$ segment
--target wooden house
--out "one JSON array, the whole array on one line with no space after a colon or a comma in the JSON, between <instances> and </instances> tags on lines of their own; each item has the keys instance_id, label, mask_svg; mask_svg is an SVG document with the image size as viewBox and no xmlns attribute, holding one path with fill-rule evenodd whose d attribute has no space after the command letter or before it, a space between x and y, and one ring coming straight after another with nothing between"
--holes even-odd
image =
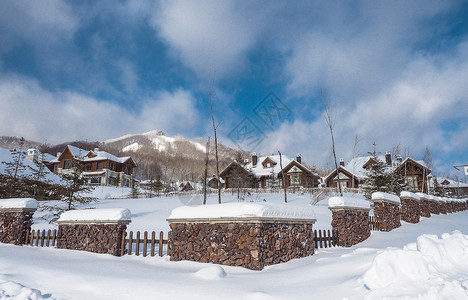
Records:
<instances>
[{"instance_id":1,"label":"wooden house","mask_svg":"<svg viewBox=\"0 0 468 300\"><path fill-rule=\"evenodd\" d=\"M242 187L255 188L269 188L282 187L284 173L286 187L317 187L319 182L319 176L314 173L301 162L301 157L299 154L295 160L283 155L280 163L280 155L275 155L258 157L256 153L253 153L251 162L242 162L233 161L220 173L220 177L224 180L224 188Z\"/></svg>"},{"instance_id":2,"label":"wooden house","mask_svg":"<svg viewBox=\"0 0 468 300\"><path fill-rule=\"evenodd\" d=\"M422 161L416 161L410 158L406 158L403 162L401 156L397 156L396 161L392 161L391 154L388 150L384 156L379 156L378 159L386 163L389 172L400 172L404 178L409 190L417 192L423 192L427 193L428 189L428 177L431 171ZM364 184L367 177L367 171L374 159L372 156L361 157L353 158L349 163L345 165L344 160L340 160L340 166L324 178L325 187L337 187L338 183L343 188L360 188Z\"/></svg>"},{"instance_id":3,"label":"wooden house","mask_svg":"<svg viewBox=\"0 0 468 300\"><path fill-rule=\"evenodd\" d=\"M118 157L104 151L101 151L97 148L91 151L88 151L68 144L62 152L57 153L56 159L52 160L53 172L57 174L62 174L71 172L74 161L78 160L82 162L84 166L83 176L87 179L88 183L94 185L102 185L123 186L130 187L132 175L136 165L131 157Z\"/></svg>"}]
</instances>

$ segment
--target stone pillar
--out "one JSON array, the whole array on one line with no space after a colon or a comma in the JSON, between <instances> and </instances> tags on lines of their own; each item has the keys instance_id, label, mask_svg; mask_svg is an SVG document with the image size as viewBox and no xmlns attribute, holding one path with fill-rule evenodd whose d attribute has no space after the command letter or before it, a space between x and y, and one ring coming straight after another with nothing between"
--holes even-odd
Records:
<instances>
[{"instance_id":1,"label":"stone pillar","mask_svg":"<svg viewBox=\"0 0 468 300\"><path fill-rule=\"evenodd\" d=\"M57 248L87 251L91 252L111 254L116 256L120 256L123 245L122 240L122 235L128 225L131 221L131 212L127 209L88 209L86 210L75 210L66 212L62 214L58 221L59 225L59 236L57 244Z\"/></svg>"},{"instance_id":2,"label":"stone pillar","mask_svg":"<svg viewBox=\"0 0 468 300\"><path fill-rule=\"evenodd\" d=\"M398 196L385 193L381 192L376 192L372 194L372 199L374 206L374 216L379 219L381 226L381 231L390 231L401 226L400 217L400 208L399 210L400 203L400 199Z\"/></svg>"},{"instance_id":3,"label":"stone pillar","mask_svg":"<svg viewBox=\"0 0 468 300\"><path fill-rule=\"evenodd\" d=\"M313 255L315 246L314 241L313 224L315 220L312 216L311 208L300 208L308 213L290 211L293 206L285 205L278 209L269 205L256 203L228 203L226 204L206 205L199 207L182 207L175 209L167 220L171 228L171 261L188 260L234 266L240 266L255 270L261 270L265 266L285 262L292 259Z\"/></svg>"},{"instance_id":4,"label":"stone pillar","mask_svg":"<svg viewBox=\"0 0 468 300\"><path fill-rule=\"evenodd\" d=\"M401 203L401 219L409 223L419 223L420 215L420 197L414 193L409 192L405 191L402 191L400 195Z\"/></svg>"},{"instance_id":5,"label":"stone pillar","mask_svg":"<svg viewBox=\"0 0 468 300\"><path fill-rule=\"evenodd\" d=\"M436 196L429 195L429 202L430 210L431 214L440 214L440 205L438 201Z\"/></svg>"},{"instance_id":6,"label":"stone pillar","mask_svg":"<svg viewBox=\"0 0 468 300\"><path fill-rule=\"evenodd\" d=\"M331 223L333 230L338 231L338 246L350 247L367 239L370 235L369 216L370 202L363 198L351 197L331 197L328 202L329 208L332 212L332 223Z\"/></svg>"},{"instance_id":7,"label":"stone pillar","mask_svg":"<svg viewBox=\"0 0 468 300\"><path fill-rule=\"evenodd\" d=\"M442 197L436 197L437 200L440 208L440 214L447 214L447 205L445 199Z\"/></svg>"},{"instance_id":8,"label":"stone pillar","mask_svg":"<svg viewBox=\"0 0 468 300\"><path fill-rule=\"evenodd\" d=\"M429 201L429 195L428 195L424 193L416 193L420 198L420 215L424 217L431 217L431 213Z\"/></svg>"},{"instance_id":9,"label":"stone pillar","mask_svg":"<svg viewBox=\"0 0 468 300\"><path fill-rule=\"evenodd\" d=\"M0 243L8 243L18 245L24 244L26 239L26 233L29 232L33 223L33 215L37 208L37 200L30 198L13 198L9 199L0 199Z\"/></svg>"}]
</instances>

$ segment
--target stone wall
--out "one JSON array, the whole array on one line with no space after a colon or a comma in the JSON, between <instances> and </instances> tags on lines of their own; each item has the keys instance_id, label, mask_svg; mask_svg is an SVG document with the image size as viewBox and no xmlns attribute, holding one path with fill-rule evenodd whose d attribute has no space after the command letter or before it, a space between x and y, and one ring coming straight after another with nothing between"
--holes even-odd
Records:
<instances>
[{"instance_id":1,"label":"stone wall","mask_svg":"<svg viewBox=\"0 0 468 300\"><path fill-rule=\"evenodd\" d=\"M436 215L440 214L440 205L438 201L434 200L430 200L429 202L430 210L431 214L438 214Z\"/></svg>"},{"instance_id":2,"label":"stone wall","mask_svg":"<svg viewBox=\"0 0 468 300\"><path fill-rule=\"evenodd\" d=\"M9 243L17 245L21 245L25 243L26 233L30 231L32 223L33 223L32 218L35 210L27 209L0 209L0 242L5 243Z\"/></svg>"},{"instance_id":3,"label":"stone wall","mask_svg":"<svg viewBox=\"0 0 468 300\"><path fill-rule=\"evenodd\" d=\"M240 266L260 271L265 266L285 262L294 258L309 256L314 253L314 236L311 223L246 222L214 223L197 222L197 223L189 222L185 223L170 223L171 231L171 261L188 260L202 262L208 262L225 265Z\"/></svg>"},{"instance_id":4,"label":"stone wall","mask_svg":"<svg viewBox=\"0 0 468 300\"><path fill-rule=\"evenodd\" d=\"M374 200L374 216L380 220L381 226L381 231L390 231L401 226L399 205L395 203L379 200Z\"/></svg>"},{"instance_id":5,"label":"stone wall","mask_svg":"<svg viewBox=\"0 0 468 300\"><path fill-rule=\"evenodd\" d=\"M439 209L440 214L447 214L448 209L447 204L445 201L438 201L440 209L440 211Z\"/></svg>"},{"instance_id":6,"label":"stone wall","mask_svg":"<svg viewBox=\"0 0 468 300\"><path fill-rule=\"evenodd\" d=\"M421 210L420 206L419 201L418 201L414 199L405 197L401 197L401 219L404 221L411 223L418 223L420 218L420 210Z\"/></svg>"},{"instance_id":7,"label":"stone wall","mask_svg":"<svg viewBox=\"0 0 468 300\"><path fill-rule=\"evenodd\" d=\"M429 200L424 198L421 198L420 203L420 215L424 217L431 217L431 213Z\"/></svg>"},{"instance_id":8,"label":"stone wall","mask_svg":"<svg viewBox=\"0 0 468 300\"><path fill-rule=\"evenodd\" d=\"M365 240L370 236L369 215L369 209L362 209L352 208L354 209L347 208L343 209L335 208L330 208L332 212L332 222L331 224L333 229L338 231L338 246L350 247Z\"/></svg>"},{"instance_id":9,"label":"stone wall","mask_svg":"<svg viewBox=\"0 0 468 300\"><path fill-rule=\"evenodd\" d=\"M57 248L88 251L98 253L102 253L111 254L117 256L121 256L122 242L122 233L126 230L127 224L59 224L59 236L57 246Z\"/></svg>"}]
</instances>

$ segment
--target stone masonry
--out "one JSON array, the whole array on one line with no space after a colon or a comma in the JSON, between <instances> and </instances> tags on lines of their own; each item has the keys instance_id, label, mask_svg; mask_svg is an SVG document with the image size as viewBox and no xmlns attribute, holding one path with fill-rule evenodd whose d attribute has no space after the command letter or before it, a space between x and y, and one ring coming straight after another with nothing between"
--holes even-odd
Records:
<instances>
[{"instance_id":1,"label":"stone masonry","mask_svg":"<svg viewBox=\"0 0 468 300\"><path fill-rule=\"evenodd\" d=\"M430 216L431 218L430 204L428 199L424 198L421 197L420 202L420 212L421 216L429 218Z\"/></svg>"},{"instance_id":2,"label":"stone masonry","mask_svg":"<svg viewBox=\"0 0 468 300\"><path fill-rule=\"evenodd\" d=\"M240 266L255 270L261 270L265 266L288 261L295 258L309 256L314 253L314 236L312 228L313 222L302 222L266 221L252 222L248 221L228 222L191 222L176 222L170 223L171 231L171 261L188 260L234 266Z\"/></svg>"},{"instance_id":3,"label":"stone masonry","mask_svg":"<svg viewBox=\"0 0 468 300\"><path fill-rule=\"evenodd\" d=\"M9 243L17 245L21 245L25 243L26 237L26 233L30 231L32 223L33 223L32 219L35 209L18 209L0 209L0 243Z\"/></svg>"},{"instance_id":4,"label":"stone masonry","mask_svg":"<svg viewBox=\"0 0 468 300\"><path fill-rule=\"evenodd\" d=\"M431 214L440 214L440 206L439 201L435 200L436 199L432 199L428 201L430 202L429 203L430 209Z\"/></svg>"},{"instance_id":5,"label":"stone masonry","mask_svg":"<svg viewBox=\"0 0 468 300\"><path fill-rule=\"evenodd\" d=\"M116 256L120 256L122 247L122 234L126 229L127 224L123 223L124 224L59 224L59 237L57 245L57 248L79 250L90 251L90 252L111 254Z\"/></svg>"},{"instance_id":6,"label":"stone masonry","mask_svg":"<svg viewBox=\"0 0 468 300\"><path fill-rule=\"evenodd\" d=\"M419 201L409 197L401 197L401 216L402 220L411 223L418 223L420 218L420 210L421 210L420 206Z\"/></svg>"},{"instance_id":7,"label":"stone masonry","mask_svg":"<svg viewBox=\"0 0 468 300\"><path fill-rule=\"evenodd\" d=\"M390 231L401 226L399 205L392 202L388 202L384 200L374 200L374 216L380 220L381 226L381 231Z\"/></svg>"},{"instance_id":8,"label":"stone masonry","mask_svg":"<svg viewBox=\"0 0 468 300\"><path fill-rule=\"evenodd\" d=\"M369 209L349 208L329 208L332 212L332 223L331 223L333 230L338 230L338 246L350 247L365 240L370 236L369 215Z\"/></svg>"}]
</instances>

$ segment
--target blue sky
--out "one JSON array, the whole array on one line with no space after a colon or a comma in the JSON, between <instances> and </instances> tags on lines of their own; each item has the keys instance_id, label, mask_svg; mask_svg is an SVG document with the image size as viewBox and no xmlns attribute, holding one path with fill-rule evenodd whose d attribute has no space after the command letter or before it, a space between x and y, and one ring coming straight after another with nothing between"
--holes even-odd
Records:
<instances>
[{"instance_id":1,"label":"blue sky","mask_svg":"<svg viewBox=\"0 0 468 300\"><path fill-rule=\"evenodd\" d=\"M427 145L432 150L437 173L453 172L453 164L468 164L468 18L468 1L290 1L72 1L50 0L40 1L4 0L0 5L0 135L13 135L53 143L78 139L104 140L130 133L142 133L153 129L165 131L167 135L181 134L190 138L213 136L210 122L208 93L216 70L213 103L222 143L266 154L281 152L291 156L301 153L306 162L323 167L330 163L330 138L323 115L320 88L326 89L335 104L337 155L348 161L356 154L366 154L375 142L379 152L391 151L397 144L414 158L420 159ZM276 118L268 125L261 109L268 109ZM242 131L250 133L250 141L238 134ZM356 137L360 142L354 147Z\"/></svg>"}]
</instances>

